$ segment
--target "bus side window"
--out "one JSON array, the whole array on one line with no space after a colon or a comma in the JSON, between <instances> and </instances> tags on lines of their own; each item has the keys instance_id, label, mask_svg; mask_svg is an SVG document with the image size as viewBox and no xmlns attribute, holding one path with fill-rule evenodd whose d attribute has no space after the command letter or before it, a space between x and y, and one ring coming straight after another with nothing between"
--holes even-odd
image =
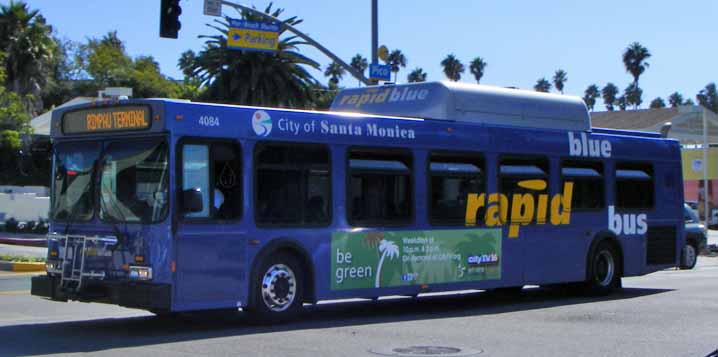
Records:
<instances>
[{"instance_id":1,"label":"bus side window","mask_svg":"<svg viewBox=\"0 0 718 357\"><path fill-rule=\"evenodd\" d=\"M429 221L435 225L464 225L468 195L485 193L485 178L484 163L481 156L475 154L442 152L435 152L430 155L428 171L430 195L429 200L430 204ZM477 212L477 217L484 217L485 206ZM483 222L483 219L477 219L477 222Z\"/></svg>"},{"instance_id":2,"label":"bus side window","mask_svg":"<svg viewBox=\"0 0 718 357\"><path fill-rule=\"evenodd\" d=\"M330 161L329 148L323 145L309 144L260 143L255 150L255 218L257 223L261 225L298 226L321 226L328 225L331 221L332 204L331 200Z\"/></svg>"},{"instance_id":3,"label":"bus side window","mask_svg":"<svg viewBox=\"0 0 718 357\"><path fill-rule=\"evenodd\" d=\"M508 156L500 158L498 188L500 193L506 196L508 200L508 205L507 212L512 212L512 207L513 195L520 194L530 194L535 197L540 194L547 194L549 181L549 163L548 159L544 157L528 156ZM543 189L531 189L519 186L519 183L527 180L539 180L544 181L546 185Z\"/></svg>"},{"instance_id":4,"label":"bus side window","mask_svg":"<svg viewBox=\"0 0 718 357\"><path fill-rule=\"evenodd\" d=\"M221 142L203 144L185 144L182 149L182 190L194 188L199 190L202 196L202 212L185 213L184 217L226 220L233 220L241 217L242 204L241 165L241 151L237 145Z\"/></svg>"},{"instance_id":5,"label":"bus side window","mask_svg":"<svg viewBox=\"0 0 718 357\"><path fill-rule=\"evenodd\" d=\"M636 163L624 162L622 163L617 163L615 173L616 177L615 202L617 208L630 209L641 209L652 208L654 205L654 180L653 169L651 165L646 163Z\"/></svg>"},{"instance_id":6,"label":"bus side window","mask_svg":"<svg viewBox=\"0 0 718 357\"><path fill-rule=\"evenodd\" d=\"M357 226L398 225L410 223L412 219L413 207L411 177L411 153L403 150L399 151L388 149L352 149L349 153L347 203L348 219L351 224Z\"/></svg>"},{"instance_id":7,"label":"bus side window","mask_svg":"<svg viewBox=\"0 0 718 357\"><path fill-rule=\"evenodd\" d=\"M598 210L604 207L605 203L603 165L601 162L592 161L566 160L561 162L561 173L562 177L561 186L561 191L566 182L573 182L572 203L572 209Z\"/></svg>"}]
</instances>

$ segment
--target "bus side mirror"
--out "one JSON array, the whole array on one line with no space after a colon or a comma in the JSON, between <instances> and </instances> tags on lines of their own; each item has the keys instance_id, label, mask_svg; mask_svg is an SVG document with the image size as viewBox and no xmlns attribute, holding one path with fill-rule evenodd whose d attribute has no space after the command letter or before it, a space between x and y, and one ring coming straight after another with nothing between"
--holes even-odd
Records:
<instances>
[{"instance_id":1,"label":"bus side mirror","mask_svg":"<svg viewBox=\"0 0 718 357\"><path fill-rule=\"evenodd\" d=\"M182 211L185 213L194 213L203 211L202 194L200 188L192 188L183 191L182 200Z\"/></svg>"}]
</instances>

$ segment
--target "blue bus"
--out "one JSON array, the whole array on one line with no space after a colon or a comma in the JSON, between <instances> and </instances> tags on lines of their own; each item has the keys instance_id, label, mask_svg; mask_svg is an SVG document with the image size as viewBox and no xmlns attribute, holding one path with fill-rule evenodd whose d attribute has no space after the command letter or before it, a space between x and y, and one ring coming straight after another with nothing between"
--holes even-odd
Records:
<instances>
[{"instance_id":1,"label":"blue bus","mask_svg":"<svg viewBox=\"0 0 718 357\"><path fill-rule=\"evenodd\" d=\"M438 82L348 89L338 93L329 112L224 105L162 99L106 101L57 110L52 117L53 164L51 217L46 274L32 278L32 294L60 301L103 302L152 311L159 314L208 309L241 309L263 320L276 321L295 316L305 303L348 298L374 298L391 295L416 296L423 293L476 289L519 289L526 285L580 283L595 293L604 294L621 287L621 277L638 276L678 265L683 245L682 175L679 143L652 133L592 128L588 111L580 98L466 84Z\"/></svg>"}]
</instances>

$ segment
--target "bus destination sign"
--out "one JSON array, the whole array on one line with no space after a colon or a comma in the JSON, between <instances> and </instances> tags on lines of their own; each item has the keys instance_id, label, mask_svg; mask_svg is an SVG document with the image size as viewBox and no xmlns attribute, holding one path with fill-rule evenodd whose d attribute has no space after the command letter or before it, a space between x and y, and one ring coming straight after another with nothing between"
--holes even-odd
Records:
<instances>
[{"instance_id":1,"label":"bus destination sign","mask_svg":"<svg viewBox=\"0 0 718 357\"><path fill-rule=\"evenodd\" d=\"M86 109L64 113L62 121L63 134L79 134L99 132L106 132L149 129L151 124L150 113L150 109L146 106L138 105Z\"/></svg>"}]
</instances>

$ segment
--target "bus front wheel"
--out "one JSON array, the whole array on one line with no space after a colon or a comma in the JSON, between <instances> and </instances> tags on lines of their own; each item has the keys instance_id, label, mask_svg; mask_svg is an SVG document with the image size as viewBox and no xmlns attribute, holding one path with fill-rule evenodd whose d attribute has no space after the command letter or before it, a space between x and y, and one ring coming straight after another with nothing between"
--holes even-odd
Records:
<instances>
[{"instance_id":1,"label":"bus front wheel","mask_svg":"<svg viewBox=\"0 0 718 357\"><path fill-rule=\"evenodd\" d=\"M249 313L252 320L256 322L280 322L289 320L297 316L301 311L303 299L303 282L304 277L301 265L295 256L284 252L280 252L263 258L259 265L256 276L253 277L252 299L250 300Z\"/></svg>"},{"instance_id":2,"label":"bus front wheel","mask_svg":"<svg viewBox=\"0 0 718 357\"><path fill-rule=\"evenodd\" d=\"M595 248L592 253L588 262L588 268L586 286L588 292L593 295L606 295L621 286L621 266L620 257L614 245L607 241L601 241Z\"/></svg>"}]
</instances>

